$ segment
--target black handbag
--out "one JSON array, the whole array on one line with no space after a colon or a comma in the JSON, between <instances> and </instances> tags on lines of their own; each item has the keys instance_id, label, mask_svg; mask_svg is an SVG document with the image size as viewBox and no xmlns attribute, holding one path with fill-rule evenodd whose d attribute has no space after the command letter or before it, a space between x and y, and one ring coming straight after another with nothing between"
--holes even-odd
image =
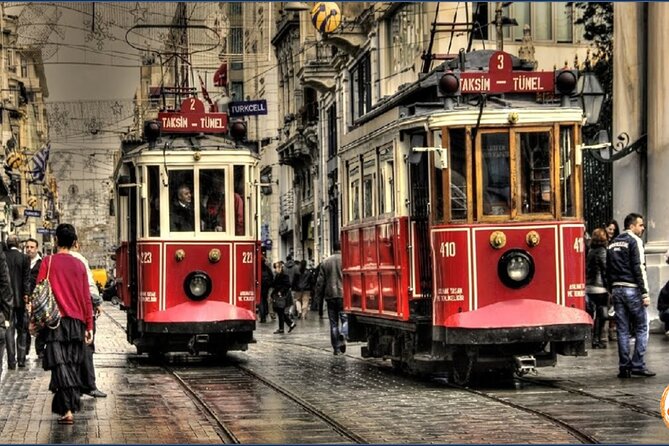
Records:
<instances>
[{"instance_id":1,"label":"black handbag","mask_svg":"<svg viewBox=\"0 0 669 446\"><path fill-rule=\"evenodd\" d=\"M49 279L50 268L52 259L50 259L46 278L36 285L30 298L31 310L31 325L36 332L46 328L54 330L60 325L61 317L57 302L50 284Z\"/></svg>"}]
</instances>

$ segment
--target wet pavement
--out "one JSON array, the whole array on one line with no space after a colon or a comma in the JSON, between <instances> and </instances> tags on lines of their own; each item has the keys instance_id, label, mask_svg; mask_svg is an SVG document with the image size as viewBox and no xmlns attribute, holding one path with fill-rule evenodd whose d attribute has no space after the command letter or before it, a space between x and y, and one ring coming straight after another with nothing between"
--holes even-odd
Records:
<instances>
[{"instance_id":1,"label":"wet pavement","mask_svg":"<svg viewBox=\"0 0 669 446\"><path fill-rule=\"evenodd\" d=\"M227 443L226 428L242 443L350 443L349 431L359 442L382 443L570 443L582 441L569 430L541 415L546 413L581 430L600 443L669 443L669 432L659 415L660 398L669 381L666 359L669 352L669 339L652 334L647 355L648 367L659 374L653 378L617 379L617 349L591 350L586 358L559 358L558 367L540 369L538 377L530 377L530 381L487 384L472 391L450 387L438 381L419 380L393 372L388 362L360 358L360 344L350 344L346 356L332 356L327 322L313 313L290 334L273 335L277 323L258 324L256 339L247 352L231 352L225 363L171 358L168 369L135 354L135 348L127 344L124 333L110 318L125 322L125 314L105 302L105 314L98 321L97 351L95 358L98 387L109 394L107 398L82 397L82 408L73 426L58 425L50 409L52 396L48 390L49 374L40 368L31 353L27 369L7 371L5 363L0 381L0 443Z\"/></svg>"}]
</instances>

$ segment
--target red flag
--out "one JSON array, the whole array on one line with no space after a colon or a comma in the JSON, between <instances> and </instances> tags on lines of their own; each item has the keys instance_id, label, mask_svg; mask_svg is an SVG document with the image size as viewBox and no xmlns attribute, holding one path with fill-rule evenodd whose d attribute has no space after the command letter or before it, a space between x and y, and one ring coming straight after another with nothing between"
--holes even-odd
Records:
<instances>
[{"instance_id":1,"label":"red flag","mask_svg":"<svg viewBox=\"0 0 669 446\"><path fill-rule=\"evenodd\" d=\"M227 87L228 79L228 70L227 63L222 63L214 74L214 86L218 86Z\"/></svg>"},{"instance_id":2,"label":"red flag","mask_svg":"<svg viewBox=\"0 0 669 446\"><path fill-rule=\"evenodd\" d=\"M198 76L201 86L203 96L205 100L206 100L210 107L210 112L214 112L218 111L218 109L211 99L208 92L206 88L203 80L200 74L198 74Z\"/></svg>"}]
</instances>

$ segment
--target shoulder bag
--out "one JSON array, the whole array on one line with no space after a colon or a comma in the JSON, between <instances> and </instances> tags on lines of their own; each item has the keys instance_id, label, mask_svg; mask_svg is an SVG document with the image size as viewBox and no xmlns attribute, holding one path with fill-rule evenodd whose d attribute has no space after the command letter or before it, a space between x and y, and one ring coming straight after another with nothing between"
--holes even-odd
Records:
<instances>
[{"instance_id":1,"label":"shoulder bag","mask_svg":"<svg viewBox=\"0 0 669 446\"><path fill-rule=\"evenodd\" d=\"M32 331L36 332L46 328L54 330L60 325L61 317L58 306L49 281L50 266L52 262L52 258L50 258L46 278L37 284L30 298L31 308L31 325Z\"/></svg>"}]
</instances>

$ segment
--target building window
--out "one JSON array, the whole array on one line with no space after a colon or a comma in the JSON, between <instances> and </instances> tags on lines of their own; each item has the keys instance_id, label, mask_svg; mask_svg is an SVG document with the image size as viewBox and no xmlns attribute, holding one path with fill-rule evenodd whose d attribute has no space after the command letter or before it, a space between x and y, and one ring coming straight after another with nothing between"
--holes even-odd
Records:
<instances>
[{"instance_id":1,"label":"building window","mask_svg":"<svg viewBox=\"0 0 669 446\"><path fill-rule=\"evenodd\" d=\"M327 111L327 128L328 132L327 137L328 159L334 158L337 153L337 149L338 139L337 130L336 103L330 106Z\"/></svg>"},{"instance_id":2,"label":"building window","mask_svg":"<svg viewBox=\"0 0 669 446\"><path fill-rule=\"evenodd\" d=\"M582 25L575 25L576 15L578 11L574 4L570 2L514 2L503 8L503 15L517 20L519 26L504 26L504 40L522 41L524 24L528 24L531 29L531 34L534 41L541 42L568 43L580 43L584 31ZM495 8L494 3L489 3L488 10L491 26L494 27L495 19Z\"/></svg>"},{"instance_id":3,"label":"building window","mask_svg":"<svg viewBox=\"0 0 669 446\"><path fill-rule=\"evenodd\" d=\"M398 8L386 21L386 29L389 69L389 74L397 73L412 66L415 60L415 56L419 54L421 45L420 30L418 25L422 22L416 18L421 17L422 11L422 3L409 3Z\"/></svg>"},{"instance_id":4,"label":"building window","mask_svg":"<svg viewBox=\"0 0 669 446\"><path fill-rule=\"evenodd\" d=\"M21 77L26 78L28 77L28 66L26 58L22 57L21 60L21 74L20 72Z\"/></svg>"},{"instance_id":5,"label":"building window","mask_svg":"<svg viewBox=\"0 0 669 446\"><path fill-rule=\"evenodd\" d=\"M368 53L350 70L351 84L351 95L352 119L355 120L367 113L371 108L371 93L372 89L371 82L371 61L370 54Z\"/></svg>"},{"instance_id":6,"label":"building window","mask_svg":"<svg viewBox=\"0 0 669 446\"><path fill-rule=\"evenodd\" d=\"M244 83L240 81L234 81L230 83L230 95L233 101L243 101L244 99Z\"/></svg>"}]
</instances>

